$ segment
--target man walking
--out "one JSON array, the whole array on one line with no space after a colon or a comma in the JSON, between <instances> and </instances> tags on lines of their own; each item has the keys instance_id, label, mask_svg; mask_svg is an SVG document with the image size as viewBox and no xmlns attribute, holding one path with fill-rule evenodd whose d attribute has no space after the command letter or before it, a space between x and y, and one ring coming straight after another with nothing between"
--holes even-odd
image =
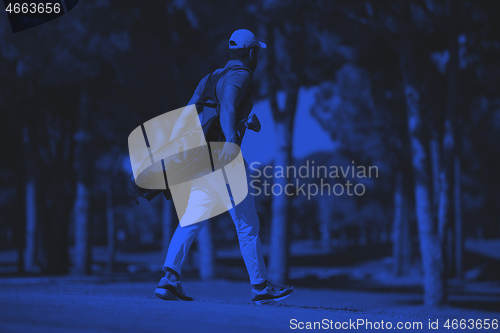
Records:
<instances>
[{"instance_id":1,"label":"man walking","mask_svg":"<svg viewBox=\"0 0 500 333\"><path fill-rule=\"evenodd\" d=\"M230 161L235 154L243 139L253 105L252 89L253 74L257 66L260 49L267 48L265 44L256 40L253 33L243 28L234 32L229 39L229 51L231 60L223 67L204 77L200 82L188 104L203 104L207 99L216 104L220 114L212 122L206 135L207 141L224 141L225 143L219 155L219 161ZM294 287L284 287L276 285L267 280L259 233L259 219L255 209L254 196L250 193L243 201L229 210L237 231L241 251L252 285L252 301L257 304L266 304L285 299L291 295ZM181 300L190 301L194 298L185 295L180 279L183 262L195 237L207 221L207 220L192 224L180 223L172 237L163 269L165 275L160 281L155 291L156 296L165 300ZM210 184L202 181L189 188L189 198L186 209L186 215L195 220L210 213L215 204L210 195ZM245 161L245 167L248 185L249 179L248 165Z\"/></svg>"}]
</instances>

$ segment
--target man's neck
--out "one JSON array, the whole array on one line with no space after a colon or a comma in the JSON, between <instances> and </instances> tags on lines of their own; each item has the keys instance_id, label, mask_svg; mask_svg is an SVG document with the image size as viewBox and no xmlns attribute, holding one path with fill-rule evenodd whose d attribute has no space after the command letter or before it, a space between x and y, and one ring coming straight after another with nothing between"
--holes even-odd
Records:
<instances>
[{"instance_id":1,"label":"man's neck","mask_svg":"<svg viewBox=\"0 0 500 333\"><path fill-rule=\"evenodd\" d=\"M248 67L248 63L247 65L244 61L238 60L229 60L227 64L232 66L233 65L240 65L246 67Z\"/></svg>"}]
</instances>

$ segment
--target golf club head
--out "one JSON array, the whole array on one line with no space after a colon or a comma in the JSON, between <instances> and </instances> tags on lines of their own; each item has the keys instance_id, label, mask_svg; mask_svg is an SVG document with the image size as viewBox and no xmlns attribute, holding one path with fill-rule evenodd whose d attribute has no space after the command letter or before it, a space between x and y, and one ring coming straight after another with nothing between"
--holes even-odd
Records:
<instances>
[{"instance_id":1,"label":"golf club head","mask_svg":"<svg viewBox=\"0 0 500 333\"><path fill-rule=\"evenodd\" d=\"M258 118L254 113L250 118L245 124L247 128L256 132L259 132L261 129L261 124Z\"/></svg>"}]
</instances>

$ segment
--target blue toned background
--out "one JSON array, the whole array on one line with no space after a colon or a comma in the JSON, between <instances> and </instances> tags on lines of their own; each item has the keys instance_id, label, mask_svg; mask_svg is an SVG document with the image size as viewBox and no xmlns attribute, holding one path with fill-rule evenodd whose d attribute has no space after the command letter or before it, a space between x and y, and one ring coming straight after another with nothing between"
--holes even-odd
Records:
<instances>
[{"instance_id":1,"label":"blue toned background","mask_svg":"<svg viewBox=\"0 0 500 333\"><path fill-rule=\"evenodd\" d=\"M83 0L70 12L46 24L13 34L6 15L0 14L0 106L3 127L0 131L0 331L44 330L48 331L95 330L195 330L209 327L214 331L289 330L292 317L302 321L366 319L399 322L438 320L441 330L447 319L498 319L500 310L500 203L498 161L500 154L500 26L498 1L303 1L109 1ZM277 187L305 185L306 195L259 195L256 200L266 261L272 282L294 284L296 292L281 306L262 308L251 305L248 278L239 250L236 232L228 213L215 218L199 233L183 270L184 289L200 301L189 303L163 302L152 297L173 231L178 222L172 203L160 197L136 205L127 195L130 190L127 137L138 125L162 113L185 106L201 78L228 62L228 37L238 28L250 29L269 47L260 52L254 91L254 112L261 119L262 132L247 132L242 147L244 157L259 168L283 166L377 167L379 177L284 177L258 178ZM363 184L364 195L307 195L307 190L323 184Z\"/></svg>"}]
</instances>

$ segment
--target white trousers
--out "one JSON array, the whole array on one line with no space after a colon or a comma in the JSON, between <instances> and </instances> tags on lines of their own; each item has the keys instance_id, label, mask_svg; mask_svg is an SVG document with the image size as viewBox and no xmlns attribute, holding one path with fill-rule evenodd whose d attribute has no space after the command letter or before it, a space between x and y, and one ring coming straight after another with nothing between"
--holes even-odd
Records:
<instances>
[{"instance_id":1,"label":"white trousers","mask_svg":"<svg viewBox=\"0 0 500 333\"><path fill-rule=\"evenodd\" d=\"M240 248L250 279L251 284L258 284L266 281L266 269L263 257L259 232L259 219L256 212L253 192L253 188L249 185L249 192L247 196L241 203L229 210L237 232ZM183 227L179 224L171 240L163 269L166 273L168 267L174 270L180 275L183 262L195 237L207 222L207 220ZM210 190L208 184L200 183L191 189L186 209L191 218L198 216L208 215L215 205L215 202L209 194ZM247 185L251 179L249 176L248 164L245 162L247 178Z\"/></svg>"}]
</instances>

